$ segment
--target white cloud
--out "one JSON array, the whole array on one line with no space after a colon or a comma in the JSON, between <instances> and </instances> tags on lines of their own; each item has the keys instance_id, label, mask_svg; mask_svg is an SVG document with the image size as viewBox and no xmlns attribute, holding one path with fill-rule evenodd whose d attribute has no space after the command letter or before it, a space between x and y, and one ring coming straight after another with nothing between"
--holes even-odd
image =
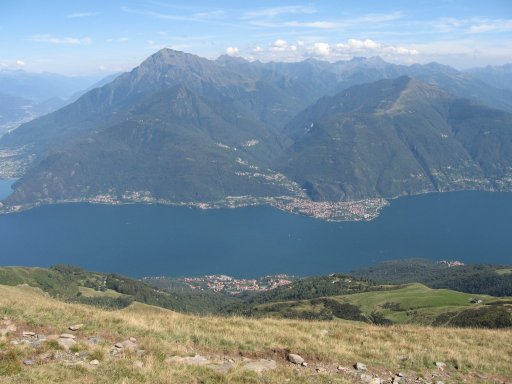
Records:
<instances>
[{"instance_id":1,"label":"white cloud","mask_svg":"<svg viewBox=\"0 0 512 384\"><path fill-rule=\"evenodd\" d=\"M336 22L324 21L298 22L300 21L289 21L291 22L286 22L282 23L282 26L289 27L304 27L308 28L329 29L334 29L339 28L343 26L344 25Z\"/></svg>"},{"instance_id":2,"label":"white cloud","mask_svg":"<svg viewBox=\"0 0 512 384\"><path fill-rule=\"evenodd\" d=\"M226 48L226 54L230 56L234 56L238 54L239 50L237 47L228 46L230 47Z\"/></svg>"},{"instance_id":3,"label":"white cloud","mask_svg":"<svg viewBox=\"0 0 512 384\"><path fill-rule=\"evenodd\" d=\"M200 12L193 14L192 17L199 19L216 19L225 17L226 13L222 10L213 10L215 11Z\"/></svg>"},{"instance_id":4,"label":"white cloud","mask_svg":"<svg viewBox=\"0 0 512 384\"><path fill-rule=\"evenodd\" d=\"M280 15L285 14L311 14L316 12L315 8L311 6L284 6L280 7L274 7L257 10L245 13L245 18L274 18Z\"/></svg>"},{"instance_id":5,"label":"white cloud","mask_svg":"<svg viewBox=\"0 0 512 384\"><path fill-rule=\"evenodd\" d=\"M106 67L102 65L98 66L98 69L101 71L105 71L106 69Z\"/></svg>"},{"instance_id":6,"label":"white cloud","mask_svg":"<svg viewBox=\"0 0 512 384\"><path fill-rule=\"evenodd\" d=\"M41 35L37 35L31 36L30 40L37 42L49 43L54 44L80 45L88 45L92 43L92 39L89 37L78 38L68 37L58 37L48 34Z\"/></svg>"},{"instance_id":7,"label":"white cloud","mask_svg":"<svg viewBox=\"0 0 512 384\"><path fill-rule=\"evenodd\" d=\"M77 12L66 15L69 18L79 18L95 16L99 14L99 12Z\"/></svg>"},{"instance_id":8,"label":"white cloud","mask_svg":"<svg viewBox=\"0 0 512 384\"><path fill-rule=\"evenodd\" d=\"M288 49L288 42L282 39L276 39L272 45L271 44L270 50L274 52L282 52Z\"/></svg>"},{"instance_id":9,"label":"white cloud","mask_svg":"<svg viewBox=\"0 0 512 384\"><path fill-rule=\"evenodd\" d=\"M503 20L499 19L500 20L493 20L480 22L470 26L468 32L476 34L480 33L495 32L507 32L512 31L512 19Z\"/></svg>"},{"instance_id":10,"label":"white cloud","mask_svg":"<svg viewBox=\"0 0 512 384\"><path fill-rule=\"evenodd\" d=\"M262 52L263 50L260 46L256 46L252 51L256 53Z\"/></svg>"},{"instance_id":11,"label":"white cloud","mask_svg":"<svg viewBox=\"0 0 512 384\"><path fill-rule=\"evenodd\" d=\"M419 53L417 49L404 47L405 46L396 46L383 44L370 39L361 40L357 39L348 39L346 43L338 43L335 45L336 51L347 54L357 54L364 53L378 55L394 54L403 55L416 55Z\"/></svg>"},{"instance_id":12,"label":"white cloud","mask_svg":"<svg viewBox=\"0 0 512 384\"><path fill-rule=\"evenodd\" d=\"M21 67L25 66L26 64L25 62L21 60L17 60L16 62L16 66L17 65Z\"/></svg>"},{"instance_id":13,"label":"white cloud","mask_svg":"<svg viewBox=\"0 0 512 384\"><path fill-rule=\"evenodd\" d=\"M327 43L317 42L319 43L314 43L312 47L311 46L311 50L315 56L329 56L331 52L331 48L329 44Z\"/></svg>"}]
</instances>

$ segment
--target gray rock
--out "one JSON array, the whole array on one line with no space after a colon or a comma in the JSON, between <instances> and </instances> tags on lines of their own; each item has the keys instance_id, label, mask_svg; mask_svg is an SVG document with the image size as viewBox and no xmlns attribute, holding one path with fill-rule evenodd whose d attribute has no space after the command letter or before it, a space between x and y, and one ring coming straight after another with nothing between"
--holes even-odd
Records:
<instances>
[{"instance_id":1,"label":"gray rock","mask_svg":"<svg viewBox=\"0 0 512 384\"><path fill-rule=\"evenodd\" d=\"M34 337L37 335L33 332L27 331L23 331L22 333L23 337Z\"/></svg>"},{"instance_id":2,"label":"gray rock","mask_svg":"<svg viewBox=\"0 0 512 384\"><path fill-rule=\"evenodd\" d=\"M356 364L354 366L355 369L358 370L367 370L367 366L365 364L358 362L356 362Z\"/></svg>"},{"instance_id":3,"label":"gray rock","mask_svg":"<svg viewBox=\"0 0 512 384\"><path fill-rule=\"evenodd\" d=\"M23 361L23 364L29 366L34 365L34 361L30 359L27 359Z\"/></svg>"},{"instance_id":4,"label":"gray rock","mask_svg":"<svg viewBox=\"0 0 512 384\"><path fill-rule=\"evenodd\" d=\"M138 349L138 345L137 343L130 340L124 340L126 341L116 343L115 346L116 348L121 349L125 349L129 351L135 351Z\"/></svg>"},{"instance_id":5,"label":"gray rock","mask_svg":"<svg viewBox=\"0 0 512 384\"><path fill-rule=\"evenodd\" d=\"M439 370L443 371L446 367L446 363L440 361L436 361L435 364L435 365Z\"/></svg>"},{"instance_id":6,"label":"gray rock","mask_svg":"<svg viewBox=\"0 0 512 384\"><path fill-rule=\"evenodd\" d=\"M193 357L188 356L186 357L174 356L165 359L166 364L167 363L178 363L194 365L206 365L212 363L207 358L197 354Z\"/></svg>"},{"instance_id":7,"label":"gray rock","mask_svg":"<svg viewBox=\"0 0 512 384\"><path fill-rule=\"evenodd\" d=\"M98 366L100 364L98 360L94 359L96 360L89 361L91 362L89 364L93 366Z\"/></svg>"},{"instance_id":8,"label":"gray rock","mask_svg":"<svg viewBox=\"0 0 512 384\"><path fill-rule=\"evenodd\" d=\"M243 369L251 371L258 373L263 373L264 371L273 370L277 368L277 363L273 360L259 359L261 360L248 362L243 365Z\"/></svg>"},{"instance_id":9,"label":"gray rock","mask_svg":"<svg viewBox=\"0 0 512 384\"><path fill-rule=\"evenodd\" d=\"M76 336L71 334L65 333L64 333L60 335L59 338L64 339L75 339L76 337Z\"/></svg>"},{"instance_id":10,"label":"gray rock","mask_svg":"<svg viewBox=\"0 0 512 384\"><path fill-rule=\"evenodd\" d=\"M75 340L68 338L60 338L56 340L58 343L64 350L69 351L70 348L75 344L76 344Z\"/></svg>"},{"instance_id":11,"label":"gray rock","mask_svg":"<svg viewBox=\"0 0 512 384\"><path fill-rule=\"evenodd\" d=\"M300 365L301 364L305 361L304 360L300 355L296 354L289 354L288 356L288 360L292 363Z\"/></svg>"},{"instance_id":12,"label":"gray rock","mask_svg":"<svg viewBox=\"0 0 512 384\"><path fill-rule=\"evenodd\" d=\"M304 362L301 363L301 366L306 367L308 366L308 363L304 361Z\"/></svg>"},{"instance_id":13,"label":"gray rock","mask_svg":"<svg viewBox=\"0 0 512 384\"><path fill-rule=\"evenodd\" d=\"M83 327L83 324L73 324L75 325L71 325L67 328L72 331L77 331Z\"/></svg>"}]
</instances>

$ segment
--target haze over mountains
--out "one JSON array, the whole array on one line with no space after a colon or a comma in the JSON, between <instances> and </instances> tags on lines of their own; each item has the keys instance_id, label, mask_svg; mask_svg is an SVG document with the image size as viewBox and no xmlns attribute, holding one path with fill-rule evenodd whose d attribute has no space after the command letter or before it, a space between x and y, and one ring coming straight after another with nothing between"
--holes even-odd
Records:
<instances>
[{"instance_id":1,"label":"haze over mountains","mask_svg":"<svg viewBox=\"0 0 512 384\"><path fill-rule=\"evenodd\" d=\"M375 198L390 198L406 194L467 189L510 190L512 171L512 90L494 88L475 76L438 64L404 66L387 63L377 57L330 63L311 59L297 63L261 63L225 56L213 61L165 48L153 55L132 71L121 75L102 87L91 90L66 107L21 126L0 139L3 175L21 176L12 195L4 202L7 207L64 201L156 201L174 203L200 203L221 201L229 197L270 199L283 197L308 201L348 201Z\"/></svg>"},{"instance_id":2,"label":"haze over mountains","mask_svg":"<svg viewBox=\"0 0 512 384\"><path fill-rule=\"evenodd\" d=\"M32 73L20 70L0 70L0 136L9 130L14 129L21 124L43 115L54 111L75 100L75 94L79 91L88 88L99 80L97 76L78 76L74 77L48 73ZM99 83L94 86L103 85Z\"/></svg>"}]
</instances>

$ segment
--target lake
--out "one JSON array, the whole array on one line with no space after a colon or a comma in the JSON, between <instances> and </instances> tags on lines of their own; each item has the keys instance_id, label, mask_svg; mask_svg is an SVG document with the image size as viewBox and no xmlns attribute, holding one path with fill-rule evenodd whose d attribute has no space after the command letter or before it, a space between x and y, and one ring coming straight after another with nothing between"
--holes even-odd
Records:
<instances>
[{"instance_id":1,"label":"lake","mask_svg":"<svg viewBox=\"0 0 512 384\"><path fill-rule=\"evenodd\" d=\"M467 262L512 263L512 193L454 192L400 198L384 209L380 217L370 222L328 222L287 213L268 207L250 207L235 209L201 210L193 208L152 205L131 205L117 206L82 204L69 204L39 207L28 211L0 216L0 265L48 266L60 263L74 264L90 270L119 273L135 277L154 275L187 276L210 274L226 274L242 277L250 277L280 273L299 275L312 275L348 271L388 259L418 257L433 259L461 260ZM0 193L10 194L9 182L1 182Z\"/></svg>"}]
</instances>

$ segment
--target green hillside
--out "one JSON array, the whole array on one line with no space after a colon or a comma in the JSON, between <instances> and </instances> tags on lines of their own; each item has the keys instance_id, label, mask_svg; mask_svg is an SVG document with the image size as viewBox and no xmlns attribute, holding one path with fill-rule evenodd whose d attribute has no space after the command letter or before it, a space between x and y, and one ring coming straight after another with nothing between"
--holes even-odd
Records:
<instances>
[{"instance_id":1,"label":"green hillside","mask_svg":"<svg viewBox=\"0 0 512 384\"><path fill-rule=\"evenodd\" d=\"M488 294L494 296L512 296L512 275L509 267L489 264L474 264L451 266L446 263L423 259L403 259L399 260L390 260L351 272L356 277L369 279L389 284L404 284L418 282L422 283L432 288L445 288L463 292Z\"/></svg>"},{"instance_id":2,"label":"green hillside","mask_svg":"<svg viewBox=\"0 0 512 384\"><path fill-rule=\"evenodd\" d=\"M305 300L261 304L252 307L248 312L253 316L264 317L268 316L275 317L317 319L342 319L362 321L379 324L407 324L438 325L477 326L492 328L512 327L512 307L510 298L498 299L494 297L485 295L474 295L443 289L432 289L420 284L411 284L403 287L388 287L382 290ZM479 311L477 316L471 316L475 311ZM482 301L477 303L473 301Z\"/></svg>"}]
</instances>

